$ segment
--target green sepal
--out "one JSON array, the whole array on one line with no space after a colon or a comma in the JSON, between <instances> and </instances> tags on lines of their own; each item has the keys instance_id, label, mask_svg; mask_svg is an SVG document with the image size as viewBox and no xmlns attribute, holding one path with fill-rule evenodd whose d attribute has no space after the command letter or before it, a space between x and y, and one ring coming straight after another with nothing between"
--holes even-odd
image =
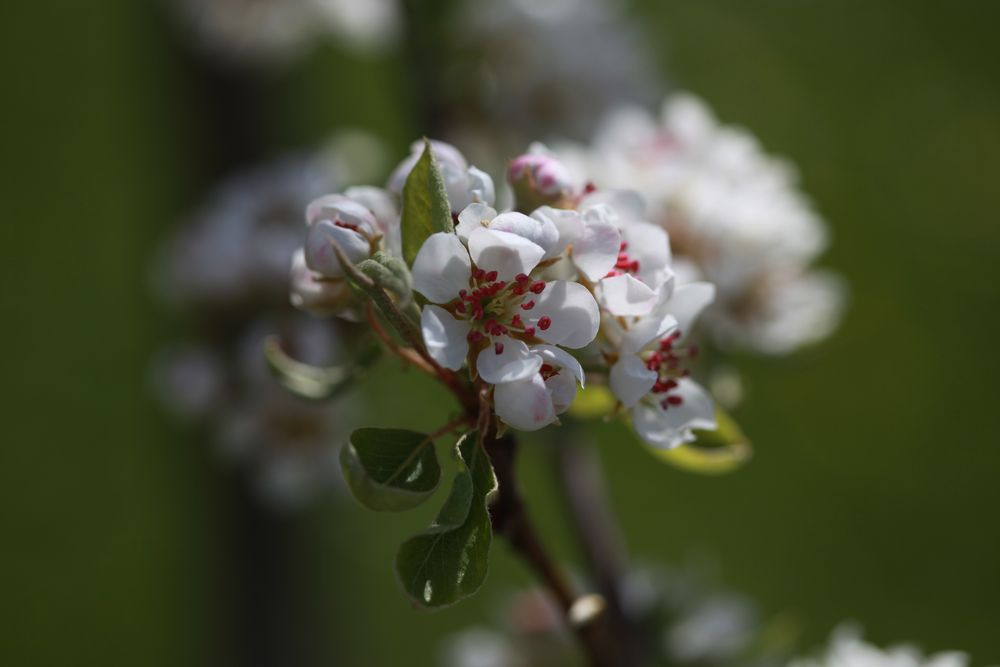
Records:
<instances>
[{"instance_id":1,"label":"green sepal","mask_svg":"<svg viewBox=\"0 0 1000 667\"><path fill-rule=\"evenodd\" d=\"M405 263L399 258L378 250L372 257L359 263L357 267L359 271L371 279L375 284L393 294L401 306L405 307L412 300L412 278L409 270Z\"/></svg>"},{"instance_id":2,"label":"green sepal","mask_svg":"<svg viewBox=\"0 0 1000 667\"><path fill-rule=\"evenodd\" d=\"M426 239L433 233L453 231L454 226L444 180L429 141L425 138L423 152L411 171L404 185L402 196L401 229L403 258L408 266L412 266L415 258Z\"/></svg>"},{"instance_id":3,"label":"green sepal","mask_svg":"<svg viewBox=\"0 0 1000 667\"><path fill-rule=\"evenodd\" d=\"M486 579L492 534L488 506L497 491L497 481L490 461L480 442L478 433L470 433L462 437L456 445L455 452L459 469L447 500L429 529L403 543L396 557L397 577L406 594L416 607L425 610L436 610L453 604L475 593Z\"/></svg>"},{"instance_id":4,"label":"green sepal","mask_svg":"<svg viewBox=\"0 0 1000 667\"><path fill-rule=\"evenodd\" d=\"M414 508L428 499L436 489L440 480L440 468L431 438L424 434L407 430L363 428L352 432L349 443L341 449L340 460L344 475L355 498L364 506L375 511L404 511Z\"/></svg>"}]
</instances>

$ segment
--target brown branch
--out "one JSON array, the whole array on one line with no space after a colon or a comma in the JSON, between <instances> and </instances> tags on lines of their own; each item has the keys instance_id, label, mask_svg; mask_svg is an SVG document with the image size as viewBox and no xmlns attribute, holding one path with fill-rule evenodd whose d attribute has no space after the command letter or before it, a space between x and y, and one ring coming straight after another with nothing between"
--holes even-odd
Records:
<instances>
[{"instance_id":1,"label":"brown branch","mask_svg":"<svg viewBox=\"0 0 1000 667\"><path fill-rule=\"evenodd\" d=\"M576 635L592 667L620 667L623 663L608 628L606 614L598 613L588 618L573 622L574 608L580 598L564 573L556 564L543 545L526 510L516 478L515 462L516 442L510 433L496 438L491 431L483 438L498 480L499 494L489 509L494 532L505 538L510 546L533 570L553 596Z\"/></svg>"}]
</instances>

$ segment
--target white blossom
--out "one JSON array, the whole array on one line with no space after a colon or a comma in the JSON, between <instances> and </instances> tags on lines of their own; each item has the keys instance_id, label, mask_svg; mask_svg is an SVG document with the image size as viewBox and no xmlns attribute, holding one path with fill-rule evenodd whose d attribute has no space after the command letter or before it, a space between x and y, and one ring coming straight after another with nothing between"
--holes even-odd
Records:
<instances>
[{"instance_id":1,"label":"white blossom","mask_svg":"<svg viewBox=\"0 0 1000 667\"><path fill-rule=\"evenodd\" d=\"M431 356L446 369L458 370L468 363L476 375L496 387L496 413L511 426L527 430L550 424L572 398L565 383L573 377L573 385L584 380L576 360L555 347L582 348L596 337L600 321L598 307L589 291L577 282L540 280L530 276L545 256L545 249L528 238L552 235L539 233L545 223L519 214L510 213L477 222L474 218L484 212L479 207L477 216L466 215L461 233L437 233L430 236L419 251L412 268L414 289L432 302L422 310L421 325L424 341Z\"/></svg>"}]
</instances>

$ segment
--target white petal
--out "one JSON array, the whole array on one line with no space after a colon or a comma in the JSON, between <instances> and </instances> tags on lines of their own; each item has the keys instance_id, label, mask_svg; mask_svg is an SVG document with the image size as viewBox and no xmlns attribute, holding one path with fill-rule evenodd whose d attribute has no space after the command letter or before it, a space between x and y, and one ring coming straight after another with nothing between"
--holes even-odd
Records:
<instances>
[{"instance_id":1,"label":"white petal","mask_svg":"<svg viewBox=\"0 0 1000 667\"><path fill-rule=\"evenodd\" d=\"M485 172L471 165L467 171L469 190L475 202L481 202L489 205L493 205L495 201L495 188L492 178Z\"/></svg>"},{"instance_id":2,"label":"white petal","mask_svg":"<svg viewBox=\"0 0 1000 667\"><path fill-rule=\"evenodd\" d=\"M653 315L642 318L631 324L621 337L620 350L621 354L635 354L652 342L660 340L677 327L677 322L672 315L659 316Z\"/></svg>"},{"instance_id":3,"label":"white petal","mask_svg":"<svg viewBox=\"0 0 1000 667\"><path fill-rule=\"evenodd\" d=\"M578 211L567 209L558 209L547 206L543 206L532 212L531 217L541 221L548 221L555 227L558 233L558 242L551 247L546 254L546 258L552 257L561 253L566 247L582 238L584 230L583 218Z\"/></svg>"},{"instance_id":4,"label":"white petal","mask_svg":"<svg viewBox=\"0 0 1000 667\"><path fill-rule=\"evenodd\" d=\"M645 217L646 209L645 199L639 192L625 189L600 189L584 197L580 204L581 209L603 205L612 209L622 221L641 220Z\"/></svg>"},{"instance_id":5,"label":"white petal","mask_svg":"<svg viewBox=\"0 0 1000 667\"><path fill-rule=\"evenodd\" d=\"M689 334L695 320L704 308L711 304L715 296L715 287L712 283L699 282L685 284L677 286L669 300L664 306L665 310L677 320L679 329L684 336Z\"/></svg>"},{"instance_id":6,"label":"white petal","mask_svg":"<svg viewBox=\"0 0 1000 667\"><path fill-rule=\"evenodd\" d=\"M547 284L545 289L535 300L537 305L527 312L529 323L536 327L536 336L549 343L561 345L571 348L581 348L592 342L596 336L600 325L600 312L597 304L590 292L582 284L565 281L552 281ZM542 317L548 317L550 321L548 328L544 330L538 323Z\"/></svg>"},{"instance_id":7,"label":"white petal","mask_svg":"<svg viewBox=\"0 0 1000 667\"><path fill-rule=\"evenodd\" d=\"M466 337L470 329L469 324L464 321L455 319L452 315L442 308L432 305L424 307L421 317L421 328L425 344L429 353L433 359L443 367L453 370L459 370L464 363L468 352L468 342Z\"/></svg>"},{"instance_id":8,"label":"white petal","mask_svg":"<svg viewBox=\"0 0 1000 667\"><path fill-rule=\"evenodd\" d=\"M505 383L496 385L494 393L495 410L499 418L511 427L526 431L537 430L555 421L555 412L549 390L539 374L536 373L529 378L516 382Z\"/></svg>"},{"instance_id":9,"label":"white petal","mask_svg":"<svg viewBox=\"0 0 1000 667\"><path fill-rule=\"evenodd\" d=\"M714 403L705 391L694 381L684 378L679 381L679 387L671 394L680 396L683 400L682 404L663 410L659 405L643 402L637 405L633 411L633 426L642 439L654 447L668 449L694 440L692 429L710 430L717 427L714 417Z\"/></svg>"},{"instance_id":10,"label":"white petal","mask_svg":"<svg viewBox=\"0 0 1000 667\"><path fill-rule=\"evenodd\" d=\"M622 227L622 240L627 243L626 251L632 259L639 261L638 278L651 286L661 280L661 272L669 268L671 257L668 236L664 230L658 226L644 222L632 222Z\"/></svg>"},{"instance_id":11,"label":"white petal","mask_svg":"<svg viewBox=\"0 0 1000 667\"><path fill-rule=\"evenodd\" d=\"M654 371L649 370L640 358L633 354L625 354L612 367L610 371L610 386L613 393L625 407L631 408L651 390L659 375Z\"/></svg>"},{"instance_id":12,"label":"white petal","mask_svg":"<svg viewBox=\"0 0 1000 667\"><path fill-rule=\"evenodd\" d=\"M565 375L573 379L583 387L585 380L584 371L579 361L571 354L555 346L549 345L536 345L531 348L533 352L541 356L544 362L549 364L563 371L566 371Z\"/></svg>"},{"instance_id":13,"label":"white petal","mask_svg":"<svg viewBox=\"0 0 1000 667\"><path fill-rule=\"evenodd\" d=\"M360 262L369 256L371 249L369 241L355 231L337 226L325 218L310 226L308 230L305 246L305 256L307 267L327 277L343 277L343 272L333 246L338 245L352 263Z\"/></svg>"},{"instance_id":14,"label":"white petal","mask_svg":"<svg viewBox=\"0 0 1000 667\"><path fill-rule=\"evenodd\" d=\"M531 217L518 212L506 212L497 216L491 221L489 228L496 231L508 232L522 237L534 243L543 249L548 256L550 249L555 248L559 240L559 232L555 225L550 219Z\"/></svg>"},{"instance_id":15,"label":"white petal","mask_svg":"<svg viewBox=\"0 0 1000 667\"><path fill-rule=\"evenodd\" d=\"M557 415L563 413L569 408L576 396L578 383L570 374L561 372L550 377L545 383L550 395L554 411Z\"/></svg>"},{"instance_id":16,"label":"white petal","mask_svg":"<svg viewBox=\"0 0 1000 667\"><path fill-rule=\"evenodd\" d=\"M587 211L585 215L585 224L582 238L574 244L572 253L574 263L579 269L590 281L595 282L603 278L614 268L621 244L621 236L616 226L604 216Z\"/></svg>"},{"instance_id":17,"label":"white petal","mask_svg":"<svg viewBox=\"0 0 1000 667\"><path fill-rule=\"evenodd\" d=\"M461 211L458 216L458 222L455 231L462 240L467 242L469 234L476 229L489 226L490 221L497 217L497 212L492 207L482 203L472 203Z\"/></svg>"},{"instance_id":18,"label":"white petal","mask_svg":"<svg viewBox=\"0 0 1000 667\"><path fill-rule=\"evenodd\" d=\"M483 349L477 357L476 368L481 378L489 383L494 384L512 382L525 379L538 372L543 362L540 356L531 353L527 345L521 341L516 340L506 336L493 337L494 344ZM502 351L497 355L495 344L502 345Z\"/></svg>"},{"instance_id":19,"label":"white petal","mask_svg":"<svg viewBox=\"0 0 1000 667\"><path fill-rule=\"evenodd\" d=\"M471 276L471 263L468 252L456 234L445 232L440 232L430 235L418 252L412 267L413 288L422 294L429 300L436 303L446 303L457 297L460 290L468 288Z\"/></svg>"},{"instance_id":20,"label":"white petal","mask_svg":"<svg viewBox=\"0 0 1000 667\"><path fill-rule=\"evenodd\" d=\"M618 316L643 316L652 312L658 301L658 294L647 285L628 274L601 279L600 286L603 306L612 314Z\"/></svg>"},{"instance_id":21,"label":"white petal","mask_svg":"<svg viewBox=\"0 0 1000 667\"><path fill-rule=\"evenodd\" d=\"M489 272L494 270L498 272L499 280L509 281L519 274L529 274L543 257L544 251L540 246L520 236L511 233L482 228L471 232L469 238L469 253L477 266Z\"/></svg>"}]
</instances>

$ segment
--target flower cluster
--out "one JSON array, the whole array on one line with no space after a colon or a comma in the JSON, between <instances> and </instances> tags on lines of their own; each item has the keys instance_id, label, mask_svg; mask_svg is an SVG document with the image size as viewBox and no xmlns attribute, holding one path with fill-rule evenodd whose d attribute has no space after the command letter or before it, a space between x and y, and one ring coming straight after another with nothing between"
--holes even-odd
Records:
<instances>
[{"instance_id":1,"label":"flower cluster","mask_svg":"<svg viewBox=\"0 0 1000 667\"><path fill-rule=\"evenodd\" d=\"M433 141L427 145L436 162L453 217L446 229L427 235L410 265L412 289L422 298L418 326L429 363L451 373L466 369L469 381L486 387L499 422L520 430L535 430L554 423L570 406L588 376L607 383L642 439L653 447L669 449L694 439L693 430L715 428L715 409L711 398L690 376L697 351L689 336L699 312L714 300L715 288L705 281L677 284L667 232L643 217L643 201L636 193L575 186L564 166L540 145L509 163L507 178L517 199L514 209L496 211L493 181L448 144ZM401 218L386 192L369 188L361 198L356 191L324 196L307 207L307 242L293 269L296 306L355 318L364 306L343 284L346 267L374 257L376 251L398 255ZM400 196L421 155L416 146L414 152L391 176L387 191ZM329 303L320 297L320 289L330 290Z\"/></svg>"},{"instance_id":2,"label":"flower cluster","mask_svg":"<svg viewBox=\"0 0 1000 667\"><path fill-rule=\"evenodd\" d=\"M706 314L709 327L718 343L780 355L828 336L838 322L843 303L842 282L832 274L809 267L827 245L827 229L806 198L797 190L795 170L789 164L764 154L753 136L741 129L719 125L703 102L689 94L676 94L667 99L659 120L636 108L623 108L610 115L589 146L565 145L556 150L579 178L589 178L602 187L634 189L648 201L650 219L669 231L677 258L675 266L680 281L706 279L718 286L716 304Z\"/></svg>"}]
</instances>

